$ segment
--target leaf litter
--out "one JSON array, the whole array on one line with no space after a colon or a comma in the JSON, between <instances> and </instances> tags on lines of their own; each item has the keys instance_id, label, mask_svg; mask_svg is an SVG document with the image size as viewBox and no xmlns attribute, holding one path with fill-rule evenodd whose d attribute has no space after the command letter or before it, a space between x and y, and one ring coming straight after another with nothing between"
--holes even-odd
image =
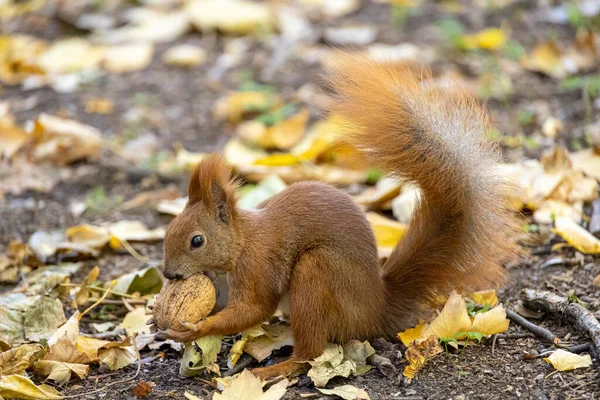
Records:
<instances>
[{"instance_id":1,"label":"leaf litter","mask_svg":"<svg viewBox=\"0 0 600 400\"><path fill-rule=\"evenodd\" d=\"M7 333L0 340L13 345L0 358L10 373L0 381L0 394L6 397L21 389L21 397L60 396L47 385L38 386L14 372L28 371L59 383L86 376L91 365L105 364L109 369L120 369L138 360L131 336L149 334L145 324L149 314L144 307L134 308L126 300L150 302L163 283L159 271L153 266L119 277L114 285L99 281L99 268L91 269L80 285L69 283L77 269L52 265L57 256L74 253L101 260L107 252L122 252L130 241L151 242L161 240L161 233L140 223L118 219L120 222L85 223L56 230L40 229L27 241L33 263L7 255L0 272L10 271L13 284L23 272L29 288L0 297L0 314ZM321 120L305 108L299 93L289 96L270 86L250 86L252 90L241 87L214 102L213 117L236 134L225 143L225 155L246 182L240 190L241 206L252 209L293 182L310 178L353 187L356 202L365 208L375 233L380 257L385 258L404 233L418 198L418 190L372 170L337 133L335 115ZM133 8L121 26L89 27L90 34L71 39L45 40L26 35L6 35L0 38L0 47L11 50L0 55L0 80L6 85L30 89L48 85L57 92L77 90L95 76L145 70L158 53L156 43L171 42L194 30L221 37L263 35L286 29L269 5L233 0L220 4L186 0L166 11L158 4ZM589 149L555 148L548 157L515 161L504 166L507 178L522 186L515 196L515 210L532 211L530 229L553 228L543 241L554 244L553 253L570 247L579 254L597 254L598 240L589 232L584 207L598 198L599 158L596 145ZM40 113L31 121L20 125L9 111L8 102L0 106L0 153L11 179L0 184L0 193L21 193L26 189L49 190L58 179L47 175L52 168L62 171L64 180L79 163L94 164L120 145L107 139L104 131L59 114ZM446 348L467 346L508 329L508 320L494 290L466 296L484 310L469 309L462 296L453 293L435 319L398 334L407 347L405 376L415 378L426 362ZM570 43L542 42L519 56L517 64L498 62L510 87L516 67L562 79L595 69L597 35L580 28ZM105 294L129 311L111 326L124 328L129 338L107 341L80 334L73 317L60 327L73 310L85 310ZM244 333L229 351L228 364L233 367L244 352L263 362L279 349L294 344L287 324L264 325ZM312 361L311 375L321 384L330 376L358 375L368 369L369 343L340 346ZM502 58L517 38L505 25L456 35L455 50L472 57ZM352 15L365 5L356 2L300 1L295 10L308 27ZM192 69L212 62L204 45L170 45L161 62ZM154 163L159 172L183 174L206 154L174 146ZM391 57L431 62L436 52L407 43L393 47L376 42L367 49L373 57ZM548 143L539 138L558 138L571 128L562 124L565 118L551 115L536 122L539 136L515 140L517 151L528 144ZM220 394L225 399L238 394L278 398L285 393L287 382L269 395L250 373L238 374L233 388ZM214 373L218 373L221 341L193 348L202 352L197 365ZM223 72L240 61L235 59L247 49L231 40L220 62ZM166 200L157 195L158 211L177 215L187 199L169 195ZM369 398L365 391L347 384L322 392L344 398ZM115 112L109 103L87 102L86 111L107 115ZM476 65L472 72L480 75L479 90L486 82L486 66ZM45 319L24 318L30 309L44 313ZM316 64L326 64L328 55L322 48ZM308 48L299 53L301 61L315 55ZM559 370L578 363L556 360ZM144 206L143 198L127 206ZM140 164L144 158L133 158L127 161ZM45 352L37 362L32 353Z\"/></svg>"}]
</instances>

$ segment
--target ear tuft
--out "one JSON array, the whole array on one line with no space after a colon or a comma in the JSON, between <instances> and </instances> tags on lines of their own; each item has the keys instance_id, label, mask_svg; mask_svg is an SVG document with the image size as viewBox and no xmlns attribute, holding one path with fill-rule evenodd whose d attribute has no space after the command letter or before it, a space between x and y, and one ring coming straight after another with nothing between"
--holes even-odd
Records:
<instances>
[{"instance_id":1,"label":"ear tuft","mask_svg":"<svg viewBox=\"0 0 600 400\"><path fill-rule=\"evenodd\" d=\"M214 211L218 218L228 223L235 210L235 197L237 186L236 182L231 178L232 172L231 168L220 155L211 154L198 163L191 175L189 185L189 200L190 204L200 202L204 203L207 209Z\"/></svg>"}]
</instances>

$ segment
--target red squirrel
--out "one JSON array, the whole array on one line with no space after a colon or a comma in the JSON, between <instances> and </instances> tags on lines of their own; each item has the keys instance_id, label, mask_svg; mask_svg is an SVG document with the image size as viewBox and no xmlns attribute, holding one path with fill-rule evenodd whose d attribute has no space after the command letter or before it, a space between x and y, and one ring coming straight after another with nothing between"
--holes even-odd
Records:
<instances>
[{"instance_id":1,"label":"red squirrel","mask_svg":"<svg viewBox=\"0 0 600 400\"><path fill-rule=\"evenodd\" d=\"M295 341L293 356L287 361L252 371L261 378L295 374L303 369L302 362L320 356L328 342L343 343L352 339L391 338L414 323L454 289L477 290L503 281L503 264L518 253L517 237L518 219L509 208L510 188L495 172L499 157L493 145L487 139L488 117L484 109L471 97L455 89L437 87L430 74L403 64L379 62L349 54L333 67L328 81L334 92L331 111L342 118L349 141L364 152L372 164L386 172L420 187L421 197L407 232L382 267L379 262L374 234L363 212L344 191L318 182L297 182L250 211L236 208L236 183L230 169L220 156L212 155L201 161L192 173L189 184L189 200L183 212L173 220L166 234L164 276L169 279L184 279L194 274L218 271L227 273L229 297L226 307L196 324L186 324L186 332L167 331L167 336L181 342L212 334L235 334L269 319L284 296L289 295L289 318Z\"/></svg>"}]
</instances>

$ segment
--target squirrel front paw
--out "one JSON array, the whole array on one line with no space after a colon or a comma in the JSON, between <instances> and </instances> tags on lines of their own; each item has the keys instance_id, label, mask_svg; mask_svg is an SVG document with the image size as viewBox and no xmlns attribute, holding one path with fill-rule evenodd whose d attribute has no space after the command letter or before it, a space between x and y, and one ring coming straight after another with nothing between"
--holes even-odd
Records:
<instances>
[{"instance_id":1,"label":"squirrel front paw","mask_svg":"<svg viewBox=\"0 0 600 400\"><path fill-rule=\"evenodd\" d=\"M172 329L168 329L165 331L163 331L164 335L167 339L171 339L180 342L189 342L201 337L205 335L202 328L203 324L203 320L196 324L185 321L180 321L181 325L182 325L188 330L184 331L176 331Z\"/></svg>"}]
</instances>

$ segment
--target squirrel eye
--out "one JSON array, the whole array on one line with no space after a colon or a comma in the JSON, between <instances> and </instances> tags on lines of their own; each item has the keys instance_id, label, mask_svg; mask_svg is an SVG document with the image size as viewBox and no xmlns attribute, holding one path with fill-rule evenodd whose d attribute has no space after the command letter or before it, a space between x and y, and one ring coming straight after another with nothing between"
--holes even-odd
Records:
<instances>
[{"instance_id":1,"label":"squirrel eye","mask_svg":"<svg viewBox=\"0 0 600 400\"><path fill-rule=\"evenodd\" d=\"M201 235L197 235L191 238L191 247L194 248L198 248L203 246L205 242L204 237Z\"/></svg>"}]
</instances>

